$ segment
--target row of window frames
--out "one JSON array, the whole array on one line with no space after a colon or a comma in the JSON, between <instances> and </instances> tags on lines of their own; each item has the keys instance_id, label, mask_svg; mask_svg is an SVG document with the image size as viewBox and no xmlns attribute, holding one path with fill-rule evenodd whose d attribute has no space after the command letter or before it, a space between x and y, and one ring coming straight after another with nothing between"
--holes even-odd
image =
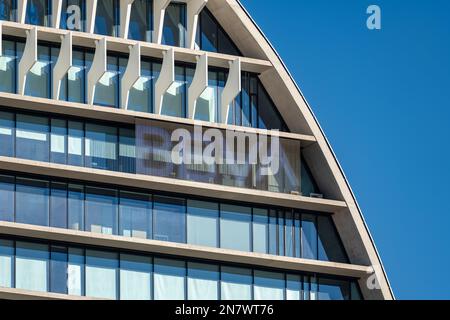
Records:
<instances>
[{"instance_id":1,"label":"row of window frames","mask_svg":"<svg viewBox=\"0 0 450 320\"><path fill-rule=\"evenodd\" d=\"M329 217L313 214L298 213L293 210L279 210L232 206L242 210L234 212L223 209L224 204L200 201L189 205L190 200L184 199L138 193L79 185L18 178L6 176L0 176L0 183L5 182L14 185L14 205L15 207L17 186L26 186L43 190L43 196L48 198L42 201L47 204L46 221L39 221L35 224L61 228L67 228L71 220L80 230L93 231L86 230L87 216L86 202L89 196L93 197L91 201L104 201L114 207L115 216L108 219L110 226L101 226L102 231L106 229L108 233L132 236L134 230L126 230L133 227L131 222L127 224L123 221L122 212L122 203L130 207L130 201L140 202L139 209L145 209L149 215L156 210L182 214L183 218L179 221L184 227L183 234L178 236L182 243L187 243L189 233L187 220L189 215L196 215L195 209L202 209L194 204L202 203L211 209L208 213L216 219L216 247L221 247L221 219L224 212L243 216L248 214L249 232L248 244L250 252L266 253L276 255L321 260L330 260L319 239L321 226L325 226L322 219L330 219ZM155 220L152 216L147 218L147 238L161 240L164 234L157 238ZM82 201L75 207L83 212L72 212L76 218L71 219L69 201ZM13 207L14 216L5 212L5 220L22 223L31 223L24 220L17 221L16 211ZM337 255L342 262L349 262L340 243L335 244L341 253ZM258 239L255 233L256 228L262 225L266 229L262 238ZM328 228L328 230L337 234L336 230ZM173 241L168 235L166 241ZM266 241L265 245L261 245L260 241ZM334 241L340 241L336 236ZM65 211L63 216L61 210Z\"/></svg>"},{"instance_id":2,"label":"row of window frames","mask_svg":"<svg viewBox=\"0 0 450 320\"><path fill-rule=\"evenodd\" d=\"M96 165L91 162L91 166L112 170L117 169L123 172L135 173L135 165L126 159L135 159L132 157L135 146L134 130L125 128L118 128L88 123L43 117L0 112L0 128L8 130L11 130L11 141L10 150L3 144L0 154L6 156L15 156L17 152L17 133L19 130L24 131L28 131L30 136L34 133L41 135L45 135L45 139L44 143L48 144L48 152L41 152L37 155L32 155L24 158L31 158L35 161L37 156L39 161L47 161L55 163L66 164L81 166L85 165L87 157L94 158L93 155L87 156L85 150L85 142L89 134L93 136L96 134L102 135L104 142L114 143L115 147L115 155L110 155L117 159L121 159L124 161L110 161L104 165ZM78 142L74 148L70 147L70 140ZM23 133L20 138L26 140L27 133ZM59 144L62 138L63 145ZM68 151L72 148L72 152ZM7 118L11 120L4 120Z\"/></svg>"},{"instance_id":3,"label":"row of window frames","mask_svg":"<svg viewBox=\"0 0 450 320\"><path fill-rule=\"evenodd\" d=\"M270 280L279 282L277 286L265 284L266 288L275 290L283 294L272 297L266 297L262 299L297 300L315 300L323 298L330 299L358 300L362 299L360 291L355 281L311 275L291 274L277 272L273 270L251 269L236 265L232 266L214 265L202 260L193 260L188 261L169 259L165 257L154 257L138 255L130 253L120 253L56 245L0 239L0 257L13 256L10 279L0 279L0 286L15 288L18 274L16 267L18 257L25 259L29 253L31 259L41 256L37 259L46 261L45 288L18 288L48 292L86 296L86 270L88 258L99 259L97 263L102 263L114 271L116 292L109 296L94 294L90 297L121 299L128 299L122 295L121 286L121 271L132 271L144 272L150 275L147 299L156 299L153 275L158 274L183 278L183 288L177 288L179 296L163 296L162 299L201 299L222 300L222 282L239 284L249 286L251 296L247 296L248 300L254 300L258 298L255 292L255 286L264 286L263 282ZM215 281L218 290L213 297L191 297L188 279ZM82 269L79 279L80 283L75 285L73 289L69 288L69 263ZM17 247L22 248L24 252L23 256L17 254ZM134 296L133 299L143 299L144 297ZM171 295L172 291L165 294ZM94 260L92 266L96 266ZM255 279L261 279L260 283ZM328 289L322 290L322 286ZM128 286L128 290L134 290ZM240 291L237 295L243 295Z\"/></svg>"}]
</instances>

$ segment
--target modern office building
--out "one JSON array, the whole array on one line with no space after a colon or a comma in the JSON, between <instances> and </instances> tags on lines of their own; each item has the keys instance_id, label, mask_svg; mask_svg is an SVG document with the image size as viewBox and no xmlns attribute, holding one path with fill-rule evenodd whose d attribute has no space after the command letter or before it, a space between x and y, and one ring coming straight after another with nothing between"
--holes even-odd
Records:
<instances>
[{"instance_id":1,"label":"modern office building","mask_svg":"<svg viewBox=\"0 0 450 320\"><path fill-rule=\"evenodd\" d=\"M313 113L277 53L238 0L0 0L0 299L104 299L319 300L394 299L374 244L350 187ZM272 161L254 161L255 145L259 152L258 158Z\"/></svg>"}]
</instances>

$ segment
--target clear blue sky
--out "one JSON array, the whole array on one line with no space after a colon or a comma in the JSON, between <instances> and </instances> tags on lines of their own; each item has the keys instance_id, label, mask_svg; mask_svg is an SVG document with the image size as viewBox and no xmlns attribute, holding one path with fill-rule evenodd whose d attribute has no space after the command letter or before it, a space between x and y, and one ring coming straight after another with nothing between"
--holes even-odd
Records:
<instances>
[{"instance_id":1,"label":"clear blue sky","mask_svg":"<svg viewBox=\"0 0 450 320\"><path fill-rule=\"evenodd\" d=\"M381 255L397 299L450 299L450 142L450 1L446 0L276 0L241 0L244 5L281 55L309 102L332 145L350 181ZM366 27L366 9L371 4L378 4L382 10L382 31L369 31Z\"/></svg>"}]
</instances>

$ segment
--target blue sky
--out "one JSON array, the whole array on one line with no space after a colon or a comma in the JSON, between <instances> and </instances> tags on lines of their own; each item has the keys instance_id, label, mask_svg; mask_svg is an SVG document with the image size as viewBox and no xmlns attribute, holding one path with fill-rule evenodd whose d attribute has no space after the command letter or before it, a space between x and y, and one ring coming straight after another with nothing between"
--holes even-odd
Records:
<instances>
[{"instance_id":1,"label":"blue sky","mask_svg":"<svg viewBox=\"0 0 450 320\"><path fill-rule=\"evenodd\" d=\"M397 299L450 299L450 171L449 151L450 124L450 1L446 0L297 0L277 0L275 6L272 0L241 0L278 51L296 80L317 116L339 159L355 192L383 260ZM380 5L382 12L382 31L369 31L366 27L366 8L372 4Z\"/></svg>"}]
</instances>

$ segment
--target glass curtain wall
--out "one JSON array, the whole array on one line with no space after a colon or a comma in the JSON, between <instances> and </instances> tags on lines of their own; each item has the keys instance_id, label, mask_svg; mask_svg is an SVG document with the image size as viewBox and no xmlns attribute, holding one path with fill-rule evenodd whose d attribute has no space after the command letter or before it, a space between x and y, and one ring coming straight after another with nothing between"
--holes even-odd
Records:
<instances>
[{"instance_id":1,"label":"glass curtain wall","mask_svg":"<svg viewBox=\"0 0 450 320\"><path fill-rule=\"evenodd\" d=\"M16 21L17 17L17 0L0 0L0 20L11 21Z\"/></svg>"},{"instance_id":2,"label":"glass curtain wall","mask_svg":"<svg viewBox=\"0 0 450 320\"><path fill-rule=\"evenodd\" d=\"M186 4L184 3L171 2L165 11L162 40L162 44L172 46L181 47L185 47L186 43Z\"/></svg>"},{"instance_id":3,"label":"glass curtain wall","mask_svg":"<svg viewBox=\"0 0 450 320\"><path fill-rule=\"evenodd\" d=\"M166 196L134 190L121 190L99 186L84 185L62 181L54 181L7 175L0 175L0 220L35 225L62 228L135 238L182 243L191 245L308 259L348 263L348 258L332 219L329 215L289 209L274 209L233 204L207 200Z\"/></svg>"},{"instance_id":4,"label":"glass curtain wall","mask_svg":"<svg viewBox=\"0 0 450 320\"><path fill-rule=\"evenodd\" d=\"M40 292L48 292L106 299L135 300L267 300L358 300L362 298L357 282L352 279L312 276L274 271L205 263L122 252L62 245L55 243L37 243L26 240L17 241L13 239L0 238L0 286Z\"/></svg>"},{"instance_id":5,"label":"glass curtain wall","mask_svg":"<svg viewBox=\"0 0 450 320\"><path fill-rule=\"evenodd\" d=\"M153 28L153 0L135 0L132 4L130 16L128 38L134 40L152 42Z\"/></svg>"},{"instance_id":6,"label":"glass curtain wall","mask_svg":"<svg viewBox=\"0 0 450 320\"><path fill-rule=\"evenodd\" d=\"M25 23L28 24L42 26L51 27L52 0L27 0L26 14L25 19Z\"/></svg>"},{"instance_id":7,"label":"glass curtain wall","mask_svg":"<svg viewBox=\"0 0 450 320\"><path fill-rule=\"evenodd\" d=\"M120 0L100 0L102 1L97 1L97 5L95 21L94 33L107 36L112 36L116 37L119 36L120 7Z\"/></svg>"}]
</instances>

